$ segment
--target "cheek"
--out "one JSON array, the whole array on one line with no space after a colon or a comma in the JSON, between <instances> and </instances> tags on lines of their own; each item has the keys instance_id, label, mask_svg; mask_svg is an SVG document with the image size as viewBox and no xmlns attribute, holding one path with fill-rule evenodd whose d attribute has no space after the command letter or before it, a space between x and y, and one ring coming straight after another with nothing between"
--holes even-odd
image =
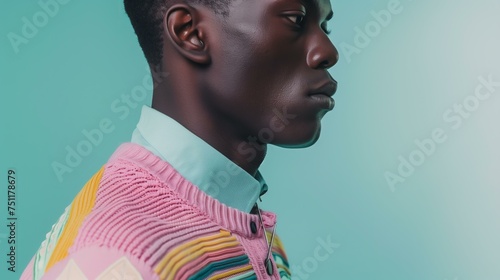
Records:
<instances>
[{"instance_id":1,"label":"cheek","mask_svg":"<svg viewBox=\"0 0 500 280\"><path fill-rule=\"evenodd\" d=\"M296 76L300 76L299 70L307 66L302 39L298 39L292 36L289 31L282 28L269 28L269 26L280 24L277 20L273 20L271 16L262 18L257 23L253 17L245 22L244 18L249 15L245 13L235 26L225 27L220 39L224 44L219 43L216 49L211 49L214 53L214 62L213 66L217 68L218 75L224 79L230 89L241 87L254 89L254 94L261 92L278 92L289 84L294 81ZM261 16L267 14L263 12Z\"/></svg>"},{"instance_id":2,"label":"cheek","mask_svg":"<svg viewBox=\"0 0 500 280\"><path fill-rule=\"evenodd\" d=\"M215 108L226 116L232 118L252 135L266 133L270 128L276 138L281 131L272 131L281 128L276 121L276 115L285 110L291 110L296 111L296 107L302 92L301 84L303 64L301 60L302 55L296 45L292 45L284 38L278 34L266 34L269 36L233 32L225 35L222 41L226 43L220 45L212 50L213 56L207 79L207 101Z\"/></svg>"}]
</instances>

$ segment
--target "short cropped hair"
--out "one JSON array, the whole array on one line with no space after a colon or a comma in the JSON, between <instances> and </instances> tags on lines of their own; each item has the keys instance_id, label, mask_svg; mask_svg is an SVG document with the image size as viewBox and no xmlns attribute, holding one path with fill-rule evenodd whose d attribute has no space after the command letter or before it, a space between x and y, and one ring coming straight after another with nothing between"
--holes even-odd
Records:
<instances>
[{"instance_id":1,"label":"short cropped hair","mask_svg":"<svg viewBox=\"0 0 500 280\"><path fill-rule=\"evenodd\" d=\"M124 4L125 10L130 20L138 39L140 45L149 64L152 65L159 65L161 61L163 52L163 20L164 14L170 6L179 1L171 0L124 0ZM181 0L187 4L201 4L208 7L218 14L227 16L231 0Z\"/></svg>"}]
</instances>

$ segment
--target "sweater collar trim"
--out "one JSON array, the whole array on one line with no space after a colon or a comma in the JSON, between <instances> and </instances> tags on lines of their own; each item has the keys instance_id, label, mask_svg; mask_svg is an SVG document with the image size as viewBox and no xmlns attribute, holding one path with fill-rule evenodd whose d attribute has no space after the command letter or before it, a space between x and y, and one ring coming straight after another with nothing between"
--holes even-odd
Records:
<instances>
[{"instance_id":1,"label":"sweater collar trim","mask_svg":"<svg viewBox=\"0 0 500 280\"><path fill-rule=\"evenodd\" d=\"M175 192L178 196L199 212L200 215L204 215L217 224L231 231L247 237L261 237L264 233L258 215L247 213L226 205L211 197L194 185L173 168L173 166L140 145L133 143L122 143L109 159L108 164L112 164L117 161L124 160L142 168L160 180L162 188L168 188ZM276 222L276 214L261 209L263 228L270 228L275 226ZM256 225L257 232L252 232L252 223Z\"/></svg>"}]
</instances>

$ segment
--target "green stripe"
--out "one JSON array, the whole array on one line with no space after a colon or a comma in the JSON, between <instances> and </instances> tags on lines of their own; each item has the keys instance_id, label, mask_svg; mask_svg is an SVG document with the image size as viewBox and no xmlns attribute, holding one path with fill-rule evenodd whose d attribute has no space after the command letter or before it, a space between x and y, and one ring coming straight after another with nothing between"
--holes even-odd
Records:
<instances>
[{"instance_id":1,"label":"green stripe","mask_svg":"<svg viewBox=\"0 0 500 280\"><path fill-rule=\"evenodd\" d=\"M288 268L289 268L289 264L287 260L284 257L278 253L274 252L272 252L272 254L276 262L278 262L277 257L281 262L283 264Z\"/></svg>"},{"instance_id":2,"label":"green stripe","mask_svg":"<svg viewBox=\"0 0 500 280\"><path fill-rule=\"evenodd\" d=\"M280 270L280 276L281 280L288 280L292 279L292 276L285 272L286 271Z\"/></svg>"},{"instance_id":3,"label":"green stripe","mask_svg":"<svg viewBox=\"0 0 500 280\"><path fill-rule=\"evenodd\" d=\"M252 270L253 271L249 271L243 274L238 275L228 279L231 280L255 280L257 279L254 271Z\"/></svg>"},{"instance_id":4,"label":"green stripe","mask_svg":"<svg viewBox=\"0 0 500 280\"><path fill-rule=\"evenodd\" d=\"M257 278L255 274L254 272L254 274L249 276L249 277L243 279L246 280L257 280Z\"/></svg>"},{"instance_id":5,"label":"green stripe","mask_svg":"<svg viewBox=\"0 0 500 280\"><path fill-rule=\"evenodd\" d=\"M281 269L279 269L279 274L281 279L290 279L291 275L288 274L285 270Z\"/></svg>"},{"instance_id":6,"label":"green stripe","mask_svg":"<svg viewBox=\"0 0 500 280\"><path fill-rule=\"evenodd\" d=\"M194 275L193 275L188 279L191 280L206 279L210 275L215 272L221 270L230 269L228 268L244 265L249 263L249 259L247 255L241 255L243 256L239 256L211 263L199 271Z\"/></svg>"}]
</instances>

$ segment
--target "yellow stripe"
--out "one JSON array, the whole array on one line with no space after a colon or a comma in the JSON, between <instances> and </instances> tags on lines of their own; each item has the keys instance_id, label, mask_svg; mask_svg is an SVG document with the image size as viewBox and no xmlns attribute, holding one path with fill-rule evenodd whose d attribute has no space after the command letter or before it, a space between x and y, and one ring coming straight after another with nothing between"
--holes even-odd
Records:
<instances>
[{"instance_id":1,"label":"yellow stripe","mask_svg":"<svg viewBox=\"0 0 500 280\"><path fill-rule=\"evenodd\" d=\"M280 238L278 238L280 237L276 235L275 237L275 241L274 239L276 246L277 247L278 247L282 249L284 251L283 247L284 249L284 247L282 242Z\"/></svg>"},{"instance_id":2,"label":"yellow stripe","mask_svg":"<svg viewBox=\"0 0 500 280\"><path fill-rule=\"evenodd\" d=\"M238 246L239 244L236 238L232 236L228 231L221 230L219 234L199 238L190 241L177 247L166 255L157 265L155 268L155 272L159 275L160 279L165 279L169 273L168 279L173 279L174 276L181 267L188 262L200 256L210 249L210 251L215 250L219 250L224 248ZM207 246L213 246L208 248L203 248Z\"/></svg>"},{"instance_id":3,"label":"yellow stripe","mask_svg":"<svg viewBox=\"0 0 500 280\"><path fill-rule=\"evenodd\" d=\"M283 245L281 240L277 234L276 233L273 241L273 246L274 246L278 247L283 248ZM266 230L266 234L269 240L270 238L271 240L272 233Z\"/></svg>"},{"instance_id":4,"label":"yellow stripe","mask_svg":"<svg viewBox=\"0 0 500 280\"><path fill-rule=\"evenodd\" d=\"M69 247L72 245L78 233L78 231L85 218L91 211L94 205L98 186L104 171L104 165L85 185L76 197L72 204L67 222L55 247L45 270L46 272L55 264L63 259L67 256Z\"/></svg>"},{"instance_id":5,"label":"yellow stripe","mask_svg":"<svg viewBox=\"0 0 500 280\"><path fill-rule=\"evenodd\" d=\"M249 265L239 268L229 271L223 273L218 275L213 276L207 279L208 280L218 280L240 273L247 271L252 270L253 267L250 263Z\"/></svg>"},{"instance_id":6,"label":"yellow stripe","mask_svg":"<svg viewBox=\"0 0 500 280\"><path fill-rule=\"evenodd\" d=\"M287 258L286 253L284 249L284 246L281 240L278 235L275 234L275 235L272 247L278 253L286 260ZM271 239L271 235L272 235L270 232L266 231L266 233L268 237L268 239Z\"/></svg>"},{"instance_id":7,"label":"yellow stripe","mask_svg":"<svg viewBox=\"0 0 500 280\"><path fill-rule=\"evenodd\" d=\"M275 235L273 246L274 251L280 255L286 262L287 260L287 258L286 253L284 249L284 246L281 240L278 235ZM282 269L289 275L291 275L291 271L290 270L287 266L283 264L277 263L277 268L281 268ZM271 233L266 231L266 233L268 236L269 239L271 237Z\"/></svg>"},{"instance_id":8,"label":"yellow stripe","mask_svg":"<svg viewBox=\"0 0 500 280\"><path fill-rule=\"evenodd\" d=\"M171 273L168 279L174 279L174 275L178 273L176 272L186 264L192 260L197 258L203 255L208 252L221 250L225 248L238 246L239 244L236 240L231 242L227 242L213 246L211 246L200 248L193 248L190 252L186 252L187 256L178 255L173 259L171 263L169 263L164 271L166 273ZM211 242L212 245L215 242Z\"/></svg>"},{"instance_id":9,"label":"yellow stripe","mask_svg":"<svg viewBox=\"0 0 500 280\"><path fill-rule=\"evenodd\" d=\"M159 273L167 265L171 258L180 252L191 246L200 242L208 241L220 238L221 237L225 237L230 236L229 232L221 230L219 234L203 237L190 241L177 247L169 253L159 262L155 268L155 272Z\"/></svg>"}]
</instances>

